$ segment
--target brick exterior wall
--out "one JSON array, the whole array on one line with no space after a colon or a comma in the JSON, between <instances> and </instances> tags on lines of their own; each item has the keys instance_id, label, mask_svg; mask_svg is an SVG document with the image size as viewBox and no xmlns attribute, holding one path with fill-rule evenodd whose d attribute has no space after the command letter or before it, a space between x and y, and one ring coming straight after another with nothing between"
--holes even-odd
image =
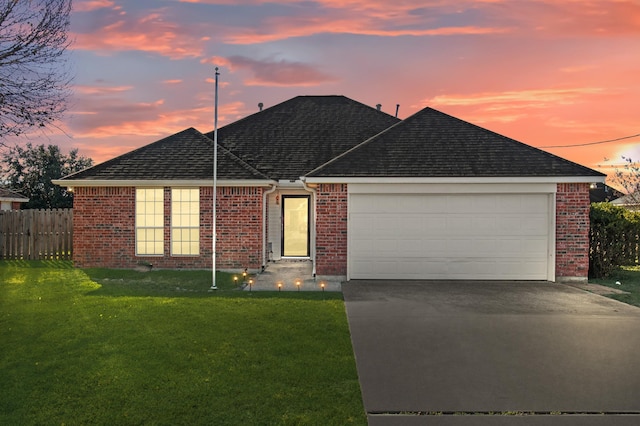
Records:
<instances>
[{"instance_id":1,"label":"brick exterior wall","mask_svg":"<svg viewBox=\"0 0 640 426\"><path fill-rule=\"evenodd\" d=\"M588 280L589 258L589 234L590 222L589 218L590 204L588 183L562 183L557 185L556 204L556 280L575 280Z\"/></svg>"},{"instance_id":2,"label":"brick exterior wall","mask_svg":"<svg viewBox=\"0 0 640 426\"><path fill-rule=\"evenodd\" d=\"M135 256L135 187L112 187L102 188L76 187L74 195L74 264L79 267L135 268L141 261L146 261L158 268L211 268L211 227L212 187L200 187L200 256L170 256L170 188L165 188L165 247L163 256ZM237 270L246 268L258 270L262 265L263 235L263 187L222 187L218 189L217 269ZM589 259L589 183L574 184L558 184L556 198L556 279L587 279ZM348 196L346 184L320 184L316 191L316 274L322 275L345 276L347 271L347 204Z\"/></svg>"},{"instance_id":3,"label":"brick exterior wall","mask_svg":"<svg viewBox=\"0 0 640 426\"><path fill-rule=\"evenodd\" d=\"M589 183L564 183L557 185L556 204L556 276L558 280L569 279L586 280L588 276L589 256ZM331 184L322 184L317 190L317 224L316 270L318 275L346 275L347 267L347 185Z\"/></svg>"},{"instance_id":4,"label":"brick exterior wall","mask_svg":"<svg viewBox=\"0 0 640 426\"><path fill-rule=\"evenodd\" d=\"M137 263L133 255L135 251L134 229L135 219L135 187L117 187L101 188L79 187L74 189L74 208L73 257L75 265L79 267L135 267Z\"/></svg>"},{"instance_id":5,"label":"brick exterior wall","mask_svg":"<svg viewBox=\"0 0 640 426\"><path fill-rule=\"evenodd\" d=\"M218 237L216 245L218 269L241 269L248 268L252 270L262 268L263 244L263 188L257 187L225 187L219 188L217 197L218 215L217 231ZM209 197L209 205L211 205L211 197Z\"/></svg>"},{"instance_id":6,"label":"brick exterior wall","mask_svg":"<svg viewBox=\"0 0 640 426\"><path fill-rule=\"evenodd\" d=\"M164 188L164 256L135 256L135 187L76 187L74 193L74 233L73 237L74 251L74 264L78 267L134 268L141 262L148 262L159 268L210 269L212 264L212 187L200 187L200 256L170 256L171 188ZM262 263L262 188L233 188L219 187L217 199L217 219L216 269L259 269Z\"/></svg>"},{"instance_id":7,"label":"brick exterior wall","mask_svg":"<svg viewBox=\"0 0 640 426\"><path fill-rule=\"evenodd\" d=\"M316 271L317 275L340 276L345 276L347 272L347 202L348 196L346 184L320 184L316 191Z\"/></svg>"}]
</instances>

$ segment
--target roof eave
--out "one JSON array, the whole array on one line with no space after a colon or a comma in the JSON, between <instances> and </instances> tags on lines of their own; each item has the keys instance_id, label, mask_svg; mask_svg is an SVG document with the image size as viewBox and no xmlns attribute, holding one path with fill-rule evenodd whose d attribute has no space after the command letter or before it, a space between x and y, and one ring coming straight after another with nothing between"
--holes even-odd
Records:
<instances>
[{"instance_id":1,"label":"roof eave","mask_svg":"<svg viewBox=\"0 0 640 426\"><path fill-rule=\"evenodd\" d=\"M24 203L29 201L29 198L20 198L4 197L0 197L1 202L2 201L9 202L15 202Z\"/></svg>"},{"instance_id":2,"label":"roof eave","mask_svg":"<svg viewBox=\"0 0 640 426\"><path fill-rule=\"evenodd\" d=\"M150 187L202 187L213 186L213 179L173 180L84 180L58 179L51 181L57 185L64 186L72 188L77 187L141 187L145 186ZM275 184L278 182L271 180L254 179L246 180L234 180L218 179L217 186L234 187L267 187Z\"/></svg>"},{"instance_id":3,"label":"roof eave","mask_svg":"<svg viewBox=\"0 0 640 426\"><path fill-rule=\"evenodd\" d=\"M350 183L385 184L389 183L406 184L456 183L462 184L495 183L593 183L604 182L606 176L544 176L522 177L307 177L300 178L307 184L340 183Z\"/></svg>"}]
</instances>

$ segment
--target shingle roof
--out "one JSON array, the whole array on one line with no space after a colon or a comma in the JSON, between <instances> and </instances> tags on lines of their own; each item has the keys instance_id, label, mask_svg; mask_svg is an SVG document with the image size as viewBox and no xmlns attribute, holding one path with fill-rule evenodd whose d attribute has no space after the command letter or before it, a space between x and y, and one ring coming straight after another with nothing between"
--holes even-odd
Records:
<instances>
[{"instance_id":1,"label":"shingle roof","mask_svg":"<svg viewBox=\"0 0 640 426\"><path fill-rule=\"evenodd\" d=\"M189 128L180 132L95 166L65 177L61 180L190 180L212 179L213 173L213 141L195 129ZM270 180L267 176L259 172L243 162L223 147L218 146L218 156L217 177L222 180Z\"/></svg>"},{"instance_id":2,"label":"shingle roof","mask_svg":"<svg viewBox=\"0 0 640 426\"><path fill-rule=\"evenodd\" d=\"M30 199L17 192L6 188L1 188L0 186L0 198L6 199L19 200L24 200L24 202L30 201L28 200Z\"/></svg>"},{"instance_id":3,"label":"shingle roof","mask_svg":"<svg viewBox=\"0 0 640 426\"><path fill-rule=\"evenodd\" d=\"M456 118L430 108L426 108L306 175L312 177L483 177L604 176L604 174Z\"/></svg>"},{"instance_id":4,"label":"shingle roof","mask_svg":"<svg viewBox=\"0 0 640 426\"><path fill-rule=\"evenodd\" d=\"M223 127L218 130L218 142L254 168L275 179L295 180L317 167L401 120L376 109L342 96L298 96Z\"/></svg>"},{"instance_id":5,"label":"shingle roof","mask_svg":"<svg viewBox=\"0 0 640 426\"><path fill-rule=\"evenodd\" d=\"M612 201L621 197L624 195L623 193L610 186L609 186L602 182L595 182L591 187L589 192L590 196L590 203L605 202Z\"/></svg>"}]
</instances>

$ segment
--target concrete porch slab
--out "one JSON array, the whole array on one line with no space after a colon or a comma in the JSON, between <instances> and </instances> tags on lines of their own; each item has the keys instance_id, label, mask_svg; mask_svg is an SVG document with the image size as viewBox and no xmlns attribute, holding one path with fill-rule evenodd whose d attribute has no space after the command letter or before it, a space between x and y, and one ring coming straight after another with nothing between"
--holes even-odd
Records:
<instances>
[{"instance_id":1,"label":"concrete porch slab","mask_svg":"<svg viewBox=\"0 0 640 426\"><path fill-rule=\"evenodd\" d=\"M244 291L325 291L340 292L342 288L341 281L334 279L324 279L321 277L313 277L313 265L311 260L304 259L282 260L269 263L264 271L253 277L253 286L248 284L244 287Z\"/></svg>"}]
</instances>

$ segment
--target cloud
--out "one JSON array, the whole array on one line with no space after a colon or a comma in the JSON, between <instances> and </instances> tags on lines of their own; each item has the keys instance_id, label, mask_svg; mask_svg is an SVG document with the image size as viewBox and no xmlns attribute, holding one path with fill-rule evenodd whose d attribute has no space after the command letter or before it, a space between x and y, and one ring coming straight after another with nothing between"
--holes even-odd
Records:
<instances>
[{"instance_id":1,"label":"cloud","mask_svg":"<svg viewBox=\"0 0 640 426\"><path fill-rule=\"evenodd\" d=\"M130 16L119 16L117 21L88 32L72 34L76 40L73 46L74 50L84 50L98 52L114 52L135 50L149 52L175 59L180 59L192 57L199 57L203 55L206 38L196 34L191 34L191 29L165 19L165 10L150 13L137 19Z\"/></svg>"},{"instance_id":2,"label":"cloud","mask_svg":"<svg viewBox=\"0 0 640 426\"><path fill-rule=\"evenodd\" d=\"M89 95L104 95L129 91L133 89L133 86L110 86L112 87L98 86L77 85L73 87L76 94Z\"/></svg>"},{"instance_id":3,"label":"cloud","mask_svg":"<svg viewBox=\"0 0 640 426\"><path fill-rule=\"evenodd\" d=\"M465 12L481 9L483 5L495 3L489 0L481 1L455 2L440 0L426 2L422 0L398 0L391 2L387 0L319 0L307 2L303 8L297 0L276 0L272 1L260 0L231 1L223 0L189 0L188 3L235 6L250 6L262 12L257 24L252 21L250 25L237 24L233 26L227 26L219 33L225 43L245 45L278 41L298 37L305 37L322 34L347 34L389 37L412 36L418 37L429 36L474 35L499 34L513 31L509 26L496 26L486 22L471 23L470 18L465 17ZM438 22L442 15L446 16Z\"/></svg>"},{"instance_id":4,"label":"cloud","mask_svg":"<svg viewBox=\"0 0 640 426\"><path fill-rule=\"evenodd\" d=\"M111 102L107 108L90 113L96 117L80 122L79 112L73 111L76 123L65 130L73 135L74 139L71 144L68 140L64 145L71 145L80 148L82 155L91 157L96 162L102 162L192 126L204 133L213 130L213 105L205 107L167 111L163 110L162 105L154 103L150 104L138 103L134 104ZM240 102L231 102L220 105L219 110L219 126L232 122L247 115L244 104ZM113 120L114 111L121 108L126 110L125 118ZM114 138L118 140L117 144L112 143Z\"/></svg>"},{"instance_id":5,"label":"cloud","mask_svg":"<svg viewBox=\"0 0 640 426\"><path fill-rule=\"evenodd\" d=\"M203 63L212 63L221 66L228 67L231 71L244 70L249 71L252 76L243 83L249 86L312 86L337 81L336 78L317 69L312 65L301 62L297 62L284 60L257 60L241 56L231 56L226 58L218 57L202 60Z\"/></svg>"},{"instance_id":6,"label":"cloud","mask_svg":"<svg viewBox=\"0 0 640 426\"><path fill-rule=\"evenodd\" d=\"M572 36L613 37L636 36L640 34L640 3L635 0L569 0L560 2L553 0L541 0L528 2L514 3L516 5L510 13L512 19L520 20L526 28L532 28L541 34L546 34L556 36ZM509 8L505 5L501 12L509 12ZM520 12L517 16L514 12L517 8Z\"/></svg>"},{"instance_id":7,"label":"cloud","mask_svg":"<svg viewBox=\"0 0 640 426\"><path fill-rule=\"evenodd\" d=\"M445 108L455 115L460 115L475 123L498 123L506 124L518 122L523 123L532 123L543 119L543 126L548 129L562 127L566 130L575 129L579 126L585 127L585 120L581 119L579 123L572 123L569 114L576 114L591 105L594 96L604 99L612 92L599 87L576 87L569 88L534 89L515 91L489 92L466 94L453 94L441 95L422 101L422 105L426 105L436 108ZM543 133L540 129L531 129L536 132ZM560 114L563 118L559 120L556 114Z\"/></svg>"},{"instance_id":8,"label":"cloud","mask_svg":"<svg viewBox=\"0 0 640 426\"><path fill-rule=\"evenodd\" d=\"M73 4L73 12L87 12L99 9L106 8L110 8L114 6L113 1L107 0L76 0Z\"/></svg>"},{"instance_id":9,"label":"cloud","mask_svg":"<svg viewBox=\"0 0 640 426\"><path fill-rule=\"evenodd\" d=\"M475 26L453 27L445 27L425 29L387 29L370 27L365 24L361 25L356 21L348 20L325 21L318 19L304 23L300 22L296 23L291 20L278 24L273 28L261 33L253 30L240 31L225 37L225 41L230 44L239 44L244 45L271 42L296 37L303 37L321 34L347 34L371 36L390 37L412 36L416 37L427 36L479 35L500 34L512 31L508 28L488 28Z\"/></svg>"},{"instance_id":10,"label":"cloud","mask_svg":"<svg viewBox=\"0 0 640 426\"><path fill-rule=\"evenodd\" d=\"M536 89L530 90L481 93L465 95L440 95L424 101L425 104L434 105L461 106L472 106L485 105L487 109L495 111L503 109L524 108L543 108L548 106L561 104L565 105L574 103L587 96L600 94L606 91L602 88L594 87L584 87L582 88L548 89Z\"/></svg>"},{"instance_id":11,"label":"cloud","mask_svg":"<svg viewBox=\"0 0 640 426\"><path fill-rule=\"evenodd\" d=\"M166 84L170 85L179 84L183 82L183 80L179 79L170 79L168 80L164 80L163 83Z\"/></svg>"},{"instance_id":12,"label":"cloud","mask_svg":"<svg viewBox=\"0 0 640 426\"><path fill-rule=\"evenodd\" d=\"M168 104L162 98L143 103L135 98L136 94L131 86L110 86L101 84L94 86L84 85L76 86L72 106L69 112L69 119L64 130L78 140L98 140L118 137L119 143L128 147L127 140L131 137L163 137L189 127L195 127L208 132L213 125L213 95L207 92L194 100L194 107L180 108ZM219 122L223 124L238 119L246 114L243 102L236 101L219 106Z\"/></svg>"}]
</instances>

